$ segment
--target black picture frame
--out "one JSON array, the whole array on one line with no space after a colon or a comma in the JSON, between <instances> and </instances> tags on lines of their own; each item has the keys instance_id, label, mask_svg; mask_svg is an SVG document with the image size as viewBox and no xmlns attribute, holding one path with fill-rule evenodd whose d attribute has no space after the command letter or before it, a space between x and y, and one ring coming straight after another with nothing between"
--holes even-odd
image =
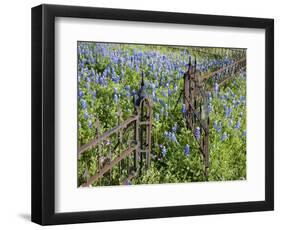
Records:
<instances>
[{"instance_id":1,"label":"black picture frame","mask_svg":"<svg viewBox=\"0 0 281 230\"><path fill-rule=\"evenodd\" d=\"M65 224L91 222L125 220L149 218L156 218L216 214L274 210L274 204L274 20L270 19L192 14L118 9L52 5L42 5L32 8L32 206L31 210L33 222L43 225ZM63 17L97 19L119 20L145 22L202 25L265 29L265 125L265 200L263 201L195 205L164 207L96 211L61 213L55 213L55 45L55 29L55 17Z\"/></svg>"}]
</instances>

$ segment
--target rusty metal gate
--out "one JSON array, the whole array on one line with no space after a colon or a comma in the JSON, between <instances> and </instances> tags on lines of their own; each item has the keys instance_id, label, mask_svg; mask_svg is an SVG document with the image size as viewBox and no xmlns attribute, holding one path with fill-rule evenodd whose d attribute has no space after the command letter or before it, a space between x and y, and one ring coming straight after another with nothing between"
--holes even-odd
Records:
<instances>
[{"instance_id":1,"label":"rusty metal gate","mask_svg":"<svg viewBox=\"0 0 281 230\"><path fill-rule=\"evenodd\" d=\"M85 187L91 186L95 182L102 178L109 172L111 177L111 170L117 165L122 170L122 162L126 159L133 158L133 165L127 164L127 178L119 183L126 184L136 177L141 175L143 170L148 168L151 160L152 134L152 103L150 98L143 95L144 85L143 74L140 88L134 100L135 110L134 114L126 120L122 122L122 112L119 107L117 114L118 125L102 134L99 134L100 124L97 119L95 126L96 132L96 137L78 149L78 158L90 149L97 148L97 156L98 160L97 171L94 175L89 177L81 186ZM196 71L196 58L193 65L191 62L191 57L189 57L188 69L184 74L184 86L179 98L183 97L183 102L187 108L184 116L186 123L186 128L192 130L204 163L206 180L208 180L209 156L209 138L210 120L207 106L208 102L208 97L207 92L213 90L212 84L207 84L209 80L214 81L219 85L223 85L228 81L234 78L236 73L246 68L246 58L243 58L233 63L210 73L203 75ZM115 135L118 137L118 142L113 148L113 152L117 153L113 159L112 154L111 147L108 156L100 156L100 149L103 142ZM131 141L126 140L126 143L123 143L123 137L126 133L129 127L133 127L134 133ZM121 150L120 146L126 144L125 150ZM176 109L179 99L175 106Z\"/></svg>"},{"instance_id":2,"label":"rusty metal gate","mask_svg":"<svg viewBox=\"0 0 281 230\"><path fill-rule=\"evenodd\" d=\"M87 151L97 147L98 161L97 172L92 176L88 178L86 182L82 184L83 187L87 187L102 178L106 173L110 172L110 178L111 176L111 170L116 166L122 167L122 161L133 156L133 165L127 165L128 171L128 175L126 179L120 182L120 184L125 184L141 174L143 169L147 169L149 167L151 158L151 153L152 111L152 103L150 99L142 96L142 91L144 87L143 76L142 78L141 87L137 96L138 98L135 104L135 111L133 115L123 122L120 122L122 117L122 112L119 108L117 113L118 119L118 125L102 134L99 134L100 124L98 120L95 125L96 133L96 137L78 149L78 158ZM100 156L100 148L103 142L110 139L114 135L118 135L118 143L114 146L113 150L118 152L116 157L112 159L112 151L110 150L108 156ZM123 143L123 136L132 125L134 130L133 140ZM121 152L119 147L124 144L128 145L126 149Z\"/></svg>"},{"instance_id":3,"label":"rusty metal gate","mask_svg":"<svg viewBox=\"0 0 281 230\"><path fill-rule=\"evenodd\" d=\"M232 64L225 66L217 70L202 76L199 72L196 71L196 58L193 65L191 62L191 57L189 57L188 71L184 75L183 102L186 107L186 111L184 115L186 122L186 127L191 130L194 135L195 140L197 141L204 165L205 169L205 174L206 180L208 180L209 156L209 138L210 120L208 110L208 97L207 93L213 90L212 83L210 88L206 83L210 78L213 82L215 78L215 80L217 85L221 86L236 76L235 74L245 68L246 68L246 58L243 58L237 61Z\"/></svg>"}]
</instances>

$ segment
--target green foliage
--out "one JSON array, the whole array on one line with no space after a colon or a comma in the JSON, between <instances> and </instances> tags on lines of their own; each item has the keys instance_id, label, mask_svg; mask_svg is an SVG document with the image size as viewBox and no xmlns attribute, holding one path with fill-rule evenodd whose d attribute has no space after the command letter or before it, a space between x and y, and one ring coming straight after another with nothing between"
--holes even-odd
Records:
<instances>
[{"instance_id":1,"label":"green foliage","mask_svg":"<svg viewBox=\"0 0 281 230\"><path fill-rule=\"evenodd\" d=\"M80 43L78 55L78 91L83 96L78 96L78 145L81 146L112 128L128 118L135 113L134 99L132 95L127 96L126 86L130 86L130 93L139 91L142 71L145 76L146 93L152 100L153 90L157 98L153 103L152 156L152 162L148 169L142 168L141 174L129 182L133 184L148 184L193 182L206 181L205 167L199 150L199 146L191 130L187 128L182 112L182 99L179 100L183 86L183 75L179 70L185 71L187 67L187 57L186 48L178 47L151 46L137 45L110 45L94 43ZM210 133L209 145L210 155L210 163L208 171L208 181L241 180L246 179L246 137L243 133L246 129L246 103L242 103L241 96L246 96L246 79L239 73L234 79L229 81L225 86L220 87L219 94L211 93ZM98 156L109 156L113 159L119 155L133 139L133 130L128 129L127 133L123 137L123 143L118 145L119 135L113 136L110 140L110 144L104 142L97 148L86 151L78 160L78 185L82 184L91 176L98 172L99 164ZM116 185L124 182L129 174L128 170L133 164L133 157L121 161L121 165L115 167L98 182L91 185ZM209 55L197 53L193 48L189 55L196 55L198 62L211 61ZM170 132L177 123L177 129L174 133L177 141L167 138L164 132ZM230 118L225 116L225 107L233 107ZM214 126L214 121L221 122L221 130L217 130ZM101 76L106 73L106 85L100 83ZM138 52L145 56L139 62L135 61L138 57ZM191 152L185 155L184 148L188 144ZM146 86L152 83L160 85L154 89ZM117 112L119 107L123 115L118 119ZM172 60L174 68L169 67L167 60ZM119 77L118 82L112 80L114 74ZM118 95L118 102L114 101L114 94ZM223 141L221 137L224 133L228 136ZM98 129L94 126L98 120L100 124ZM233 95L223 98L231 91ZM240 101L236 108L234 105L236 101ZM216 67L210 67L209 71L213 71ZM82 100L85 100L86 108L84 108ZM234 127L239 120L239 128ZM122 64L122 57L127 61ZM166 153L162 153L165 145ZM156 119L155 115L159 115L159 119ZM206 48L207 53L211 48ZM133 66L130 61L134 60ZM212 86L213 82L207 83ZM152 63L156 67L151 67Z\"/></svg>"}]
</instances>

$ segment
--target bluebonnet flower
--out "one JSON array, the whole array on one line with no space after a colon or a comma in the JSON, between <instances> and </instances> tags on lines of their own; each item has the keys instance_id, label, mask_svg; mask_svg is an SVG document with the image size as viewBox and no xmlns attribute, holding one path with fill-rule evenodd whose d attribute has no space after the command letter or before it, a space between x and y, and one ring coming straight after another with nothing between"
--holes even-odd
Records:
<instances>
[{"instance_id":1,"label":"bluebonnet flower","mask_svg":"<svg viewBox=\"0 0 281 230\"><path fill-rule=\"evenodd\" d=\"M81 102L82 109L86 109L87 107L87 105L86 100L82 99L81 98L80 104Z\"/></svg>"},{"instance_id":2,"label":"bluebonnet flower","mask_svg":"<svg viewBox=\"0 0 281 230\"><path fill-rule=\"evenodd\" d=\"M221 132L222 128L222 122L219 122L219 125L217 129L217 132Z\"/></svg>"},{"instance_id":3,"label":"bluebonnet flower","mask_svg":"<svg viewBox=\"0 0 281 230\"><path fill-rule=\"evenodd\" d=\"M190 147L187 143L184 149L184 153L187 157L190 153Z\"/></svg>"},{"instance_id":4,"label":"bluebonnet flower","mask_svg":"<svg viewBox=\"0 0 281 230\"><path fill-rule=\"evenodd\" d=\"M170 141L178 143L177 140L176 136L174 132L169 132L165 131L164 134L164 136L170 140Z\"/></svg>"},{"instance_id":5,"label":"bluebonnet flower","mask_svg":"<svg viewBox=\"0 0 281 230\"><path fill-rule=\"evenodd\" d=\"M238 108L236 107L239 106L240 102L240 100L233 100L234 108Z\"/></svg>"},{"instance_id":6,"label":"bluebonnet flower","mask_svg":"<svg viewBox=\"0 0 281 230\"><path fill-rule=\"evenodd\" d=\"M227 118L231 115L232 109L230 108L226 108L225 113L225 117Z\"/></svg>"},{"instance_id":7,"label":"bluebonnet flower","mask_svg":"<svg viewBox=\"0 0 281 230\"><path fill-rule=\"evenodd\" d=\"M155 89L155 83L154 85L151 81L151 83L149 83L149 87L153 90Z\"/></svg>"},{"instance_id":8,"label":"bluebonnet flower","mask_svg":"<svg viewBox=\"0 0 281 230\"><path fill-rule=\"evenodd\" d=\"M175 82L174 84L174 92L176 92L178 88L177 84Z\"/></svg>"},{"instance_id":9,"label":"bluebonnet flower","mask_svg":"<svg viewBox=\"0 0 281 230\"><path fill-rule=\"evenodd\" d=\"M155 113L155 120L158 121L159 119L159 114L157 113Z\"/></svg>"},{"instance_id":10,"label":"bluebonnet flower","mask_svg":"<svg viewBox=\"0 0 281 230\"><path fill-rule=\"evenodd\" d=\"M90 119L88 122L88 127L91 128L92 128L92 121Z\"/></svg>"},{"instance_id":11,"label":"bluebonnet flower","mask_svg":"<svg viewBox=\"0 0 281 230\"><path fill-rule=\"evenodd\" d=\"M227 133L224 132L221 137L221 140L224 141L226 140L228 136L227 137Z\"/></svg>"},{"instance_id":12,"label":"bluebonnet flower","mask_svg":"<svg viewBox=\"0 0 281 230\"><path fill-rule=\"evenodd\" d=\"M218 125L217 121L214 121L213 126L216 130L217 129L217 125Z\"/></svg>"},{"instance_id":13,"label":"bluebonnet flower","mask_svg":"<svg viewBox=\"0 0 281 230\"><path fill-rule=\"evenodd\" d=\"M99 79L99 84L102 86L106 86L107 84L106 78L104 76L100 76Z\"/></svg>"},{"instance_id":14,"label":"bluebonnet flower","mask_svg":"<svg viewBox=\"0 0 281 230\"><path fill-rule=\"evenodd\" d=\"M218 95L219 90L219 86L217 82L216 82L214 86L214 90L216 95Z\"/></svg>"},{"instance_id":15,"label":"bluebonnet flower","mask_svg":"<svg viewBox=\"0 0 281 230\"><path fill-rule=\"evenodd\" d=\"M244 130L242 134L245 138L246 136L246 130Z\"/></svg>"},{"instance_id":16,"label":"bluebonnet flower","mask_svg":"<svg viewBox=\"0 0 281 230\"><path fill-rule=\"evenodd\" d=\"M87 76L86 75L85 80L88 84L90 82L90 78L91 77Z\"/></svg>"},{"instance_id":17,"label":"bluebonnet flower","mask_svg":"<svg viewBox=\"0 0 281 230\"><path fill-rule=\"evenodd\" d=\"M118 95L116 94L114 94L113 98L115 103L119 102L118 101Z\"/></svg>"},{"instance_id":18,"label":"bluebonnet flower","mask_svg":"<svg viewBox=\"0 0 281 230\"><path fill-rule=\"evenodd\" d=\"M86 82L86 86L87 90L90 90L91 87L90 82Z\"/></svg>"},{"instance_id":19,"label":"bluebonnet flower","mask_svg":"<svg viewBox=\"0 0 281 230\"><path fill-rule=\"evenodd\" d=\"M80 88L79 91L79 95L78 93L79 97L83 97L84 94L82 90Z\"/></svg>"},{"instance_id":20,"label":"bluebonnet flower","mask_svg":"<svg viewBox=\"0 0 281 230\"><path fill-rule=\"evenodd\" d=\"M216 120L214 123L214 128L215 128L217 132L221 132L222 127L222 123L220 121L219 124Z\"/></svg>"},{"instance_id":21,"label":"bluebonnet flower","mask_svg":"<svg viewBox=\"0 0 281 230\"><path fill-rule=\"evenodd\" d=\"M197 141L199 140L201 135L200 132L200 128L198 127L196 127L195 132L194 134Z\"/></svg>"},{"instance_id":22,"label":"bluebonnet flower","mask_svg":"<svg viewBox=\"0 0 281 230\"><path fill-rule=\"evenodd\" d=\"M211 92L208 92L207 95L208 101L211 102L212 101L212 97Z\"/></svg>"},{"instance_id":23,"label":"bluebonnet flower","mask_svg":"<svg viewBox=\"0 0 281 230\"><path fill-rule=\"evenodd\" d=\"M227 100L229 99L229 95L228 92L226 92L224 98L225 96L226 101Z\"/></svg>"},{"instance_id":24,"label":"bluebonnet flower","mask_svg":"<svg viewBox=\"0 0 281 230\"><path fill-rule=\"evenodd\" d=\"M168 90L168 96L171 96L172 94L171 90L170 89L169 87Z\"/></svg>"},{"instance_id":25,"label":"bluebonnet flower","mask_svg":"<svg viewBox=\"0 0 281 230\"><path fill-rule=\"evenodd\" d=\"M108 69L106 67L102 73L102 78L106 79L104 78L106 78L108 73Z\"/></svg>"},{"instance_id":26,"label":"bluebonnet flower","mask_svg":"<svg viewBox=\"0 0 281 230\"><path fill-rule=\"evenodd\" d=\"M136 90L134 88L131 92L131 96L134 96L136 94Z\"/></svg>"},{"instance_id":27,"label":"bluebonnet flower","mask_svg":"<svg viewBox=\"0 0 281 230\"><path fill-rule=\"evenodd\" d=\"M178 128L178 124L176 122L172 128L172 131L175 132L176 132Z\"/></svg>"},{"instance_id":28,"label":"bluebonnet flower","mask_svg":"<svg viewBox=\"0 0 281 230\"><path fill-rule=\"evenodd\" d=\"M246 102L246 97L244 96L240 96L240 101L244 103Z\"/></svg>"},{"instance_id":29,"label":"bluebonnet flower","mask_svg":"<svg viewBox=\"0 0 281 230\"><path fill-rule=\"evenodd\" d=\"M92 95L93 100L97 99L96 98L96 92L97 91L93 90Z\"/></svg>"},{"instance_id":30,"label":"bluebonnet flower","mask_svg":"<svg viewBox=\"0 0 281 230\"><path fill-rule=\"evenodd\" d=\"M88 111L86 109L84 112L84 118L87 120L89 117Z\"/></svg>"},{"instance_id":31,"label":"bluebonnet flower","mask_svg":"<svg viewBox=\"0 0 281 230\"><path fill-rule=\"evenodd\" d=\"M156 68L154 63L153 65L152 63L152 72L154 72Z\"/></svg>"},{"instance_id":32,"label":"bluebonnet flower","mask_svg":"<svg viewBox=\"0 0 281 230\"><path fill-rule=\"evenodd\" d=\"M162 155L165 156L166 156L167 152L167 150L165 146L163 146L162 149Z\"/></svg>"},{"instance_id":33,"label":"bluebonnet flower","mask_svg":"<svg viewBox=\"0 0 281 230\"><path fill-rule=\"evenodd\" d=\"M117 103L118 101L118 92L117 88L114 88L114 92L113 97L114 102Z\"/></svg>"},{"instance_id":34,"label":"bluebonnet flower","mask_svg":"<svg viewBox=\"0 0 281 230\"><path fill-rule=\"evenodd\" d=\"M170 137L171 141L176 142L177 142L176 136L175 133L172 132Z\"/></svg>"},{"instance_id":35,"label":"bluebonnet flower","mask_svg":"<svg viewBox=\"0 0 281 230\"><path fill-rule=\"evenodd\" d=\"M241 123L240 119L239 119L236 124L235 127L235 129L239 129L241 125Z\"/></svg>"},{"instance_id":36,"label":"bluebonnet flower","mask_svg":"<svg viewBox=\"0 0 281 230\"><path fill-rule=\"evenodd\" d=\"M120 76L120 80L122 80L124 77L125 73L123 69L122 68Z\"/></svg>"},{"instance_id":37,"label":"bluebonnet flower","mask_svg":"<svg viewBox=\"0 0 281 230\"><path fill-rule=\"evenodd\" d=\"M130 91L130 85L126 85L125 88L125 90Z\"/></svg>"},{"instance_id":38,"label":"bluebonnet flower","mask_svg":"<svg viewBox=\"0 0 281 230\"><path fill-rule=\"evenodd\" d=\"M185 113L187 112L186 105L184 104L182 104L182 113L186 114Z\"/></svg>"},{"instance_id":39,"label":"bluebonnet flower","mask_svg":"<svg viewBox=\"0 0 281 230\"><path fill-rule=\"evenodd\" d=\"M158 73L156 71L154 74L154 79L157 80L158 80Z\"/></svg>"}]
</instances>

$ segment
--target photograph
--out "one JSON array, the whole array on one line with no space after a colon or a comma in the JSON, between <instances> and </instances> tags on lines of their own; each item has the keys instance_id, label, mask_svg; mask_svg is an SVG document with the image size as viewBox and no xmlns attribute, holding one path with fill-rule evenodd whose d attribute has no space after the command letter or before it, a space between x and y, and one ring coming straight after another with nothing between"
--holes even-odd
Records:
<instances>
[{"instance_id":1,"label":"photograph","mask_svg":"<svg viewBox=\"0 0 281 230\"><path fill-rule=\"evenodd\" d=\"M77 134L78 142L77 187L179 183L247 180L246 123L246 78L246 56L247 50L243 48L181 46L144 44L109 43L89 41L77 41Z\"/></svg>"},{"instance_id":2,"label":"photograph","mask_svg":"<svg viewBox=\"0 0 281 230\"><path fill-rule=\"evenodd\" d=\"M217 14L213 4L209 4L215 14L208 14L189 7L174 11L165 11L174 7L153 8L151 4L142 9L128 5L107 7L42 4L31 7L31 120L31 186L31 221L41 225L51 225L166 218L199 216L238 213L251 223L242 213L269 211L274 210L274 48L274 29L275 19L262 11L254 12L249 3L239 17L235 11ZM225 226L229 226L229 221L225 221ZM256 220L257 214L251 214Z\"/></svg>"}]
</instances>

